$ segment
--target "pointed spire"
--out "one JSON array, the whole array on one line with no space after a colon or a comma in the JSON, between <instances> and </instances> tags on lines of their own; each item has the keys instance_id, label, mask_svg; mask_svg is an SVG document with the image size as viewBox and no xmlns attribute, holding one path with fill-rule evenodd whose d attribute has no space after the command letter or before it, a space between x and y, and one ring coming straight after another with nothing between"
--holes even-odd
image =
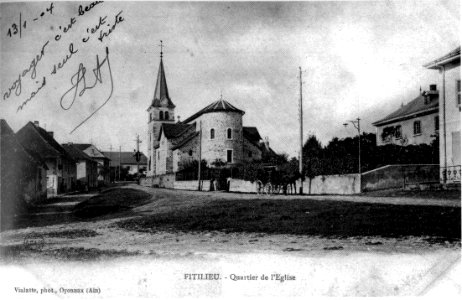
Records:
<instances>
[{"instance_id":1,"label":"pointed spire","mask_svg":"<svg viewBox=\"0 0 462 300\"><path fill-rule=\"evenodd\" d=\"M162 106L162 101L167 100L167 107L174 108L175 106L172 102L169 96L165 73L163 63L163 46L162 40L160 45L159 45L161 49L160 54L160 62L159 67L156 84L154 95L154 97L151 105L157 107Z\"/></svg>"}]
</instances>

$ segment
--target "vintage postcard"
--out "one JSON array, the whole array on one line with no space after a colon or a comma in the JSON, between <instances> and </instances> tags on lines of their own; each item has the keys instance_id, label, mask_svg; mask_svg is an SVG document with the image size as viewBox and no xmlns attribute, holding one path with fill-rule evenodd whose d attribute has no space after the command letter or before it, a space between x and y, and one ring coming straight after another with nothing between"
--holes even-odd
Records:
<instances>
[{"instance_id":1,"label":"vintage postcard","mask_svg":"<svg viewBox=\"0 0 462 300\"><path fill-rule=\"evenodd\" d=\"M460 5L458 0L398 1L202 2L114 1L0 1L0 184L0 293L2 299L109 298L305 298L311 296L431 296L458 297L461 292L461 140Z\"/></svg>"}]
</instances>

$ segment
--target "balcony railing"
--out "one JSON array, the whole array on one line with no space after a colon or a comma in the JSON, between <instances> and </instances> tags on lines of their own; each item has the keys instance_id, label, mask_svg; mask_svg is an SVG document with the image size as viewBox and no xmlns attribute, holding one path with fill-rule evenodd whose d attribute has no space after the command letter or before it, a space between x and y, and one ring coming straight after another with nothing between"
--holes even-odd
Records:
<instances>
[{"instance_id":1,"label":"balcony railing","mask_svg":"<svg viewBox=\"0 0 462 300\"><path fill-rule=\"evenodd\" d=\"M456 165L458 166L449 166L446 168L441 168L440 175L441 181L446 181L447 183L460 182L461 180L461 165Z\"/></svg>"}]
</instances>

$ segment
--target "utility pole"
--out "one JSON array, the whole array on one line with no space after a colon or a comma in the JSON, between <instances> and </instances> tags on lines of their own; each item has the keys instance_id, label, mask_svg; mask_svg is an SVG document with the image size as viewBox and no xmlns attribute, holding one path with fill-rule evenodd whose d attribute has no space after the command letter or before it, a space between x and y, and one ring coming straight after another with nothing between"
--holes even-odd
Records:
<instances>
[{"instance_id":1,"label":"utility pole","mask_svg":"<svg viewBox=\"0 0 462 300\"><path fill-rule=\"evenodd\" d=\"M360 123L360 119L359 117L355 120L350 120L349 122L357 129L358 133L358 169L359 179L360 193L361 191L361 175L362 177L361 170L361 134ZM347 123L342 124L346 127L349 124Z\"/></svg>"},{"instance_id":2,"label":"utility pole","mask_svg":"<svg viewBox=\"0 0 462 300\"><path fill-rule=\"evenodd\" d=\"M303 170L303 115L302 94L302 71L300 66L299 68L300 89L300 91L299 110L300 128L300 144L299 165L299 172L301 176L299 193L303 195L303 179L304 179L302 174Z\"/></svg>"},{"instance_id":3,"label":"utility pole","mask_svg":"<svg viewBox=\"0 0 462 300\"><path fill-rule=\"evenodd\" d=\"M118 180L120 181L121 164L121 147L119 144L119 158L118 173Z\"/></svg>"},{"instance_id":4,"label":"utility pole","mask_svg":"<svg viewBox=\"0 0 462 300\"><path fill-rule=\"evenodd\" d=\"M199 121L199 153L198 178L198 189L200 192L201 188L201 165L202 155L201 151L202 145L202 123L200 119Z\"/></svg>"},{"instance_id":5,"label":"utility pole","mask_svg":"<svg viewBox=\"0 0 462 300\"><path fill-rule=\"evenodd\" d=\"M136 143L137 146L135 156L137 163L137 172L139 175L139 164L140 158L139 145L142 141L139 138L139 134L137 134Z\"/></svg>"}]
</instances>

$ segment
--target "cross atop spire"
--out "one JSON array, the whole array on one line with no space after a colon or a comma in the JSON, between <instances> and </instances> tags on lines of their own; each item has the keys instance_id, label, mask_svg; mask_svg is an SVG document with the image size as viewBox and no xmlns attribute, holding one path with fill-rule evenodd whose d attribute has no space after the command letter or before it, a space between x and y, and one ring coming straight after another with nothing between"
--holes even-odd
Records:
<instances>
[{"instance_id":1,"label":"cross atop spire","mask_svg":"<svg viewBox=\"0 0 462 300\"><path fill-rule=\"evenodd\" d=\"M155 107L165 106L170 108L174 108L176 106L172 102L169 96L166 79L163 62L162 58L163 56L163 43L161 39L160 44L161 49L160 56L161 58L159 66L154 95L151 105Z\"/></svg>"},{"instance_id":2,"label":"cross atop spire","mask_svg":"<svg viewBox=\"0 0 462 300\"><path fill-rule=\"evenodd\" d=\"M161 58L163 58L163 42L164 41L160 40L160 45L159 45L161 50L160 55Z\"/></svg>"}]
</instances>

